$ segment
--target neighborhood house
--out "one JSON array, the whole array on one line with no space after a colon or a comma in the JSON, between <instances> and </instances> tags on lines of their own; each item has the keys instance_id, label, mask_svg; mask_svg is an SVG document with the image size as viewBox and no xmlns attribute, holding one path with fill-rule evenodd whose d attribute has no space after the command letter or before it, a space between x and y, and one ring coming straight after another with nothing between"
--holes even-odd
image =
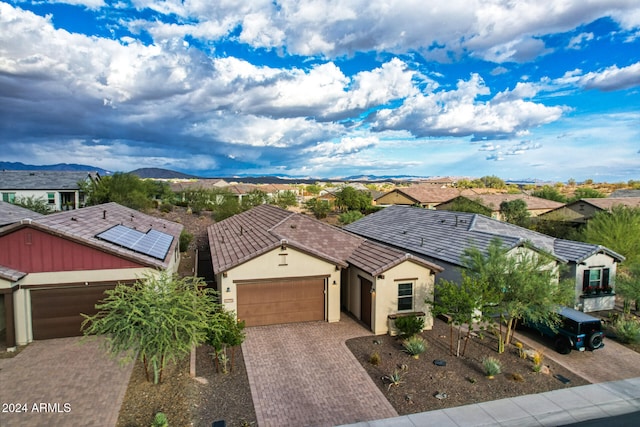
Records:
<instances>
[{"instance_id":1,"label":"neighborhood house","mask_svg":"<svg viewBox=\"0 0 640 427\"><path fill-rule=\"evenodd\" d=\"M438 278L457 282L461 281L462 257L466 249L473 247L485 252L493 238L498 238L511 250L535 251L549 253L557 262L566 266L565 275L575 281L575 308L585 312L613 309L615 304L615 279L617 263L623 261L624 257L603 246L555 238L478 214L424 209L404 206L391 206L346 226L346 230L358 235L399 249L444 267Z\"/></svg>"},{"instance_id":2,"label":"neighborhood house","mask_svg":"<svg viewBox=\"0 0 640 427\"><path fill-rule=\"evenodd\" d=\"M0 228L0 312L6 332L6 347L25 344L34 340L81 335L82 314L95 314L95 304L104 297L105 290L114 288L117 283L132 283L147 274L156 274L161 270L176 273L180 261L179 240L183 225L147 215L114 203L108 203L75 210L23 219Z\"/></svg>"},{"instance_id":3,"label":"neighborhood house","mask_svg":"<svg viewBox=\"0 0 640 427\"><path fill-rule=\"evenodd\" d=\"M402 251L344 231L304 215L291 212L269 205L261 205L208 227L208 235L217 288L225 308L236 313L238 319L251 326L319 320L338 323L343 307L369 327L375 334L394 333L393 320L397 315L417 314L425 316L425 329L432 328L432 317L425 300L432 298L435 274L443 270L438 265Z\"/></svg>"}]
</instances>

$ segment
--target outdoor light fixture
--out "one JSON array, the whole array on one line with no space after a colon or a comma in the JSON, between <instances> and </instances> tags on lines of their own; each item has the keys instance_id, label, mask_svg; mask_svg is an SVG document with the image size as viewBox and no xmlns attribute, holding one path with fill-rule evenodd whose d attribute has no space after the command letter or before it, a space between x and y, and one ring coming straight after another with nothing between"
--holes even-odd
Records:
<instances>
[{"instance_id":1,"label":"outdoor light fixture","mask_svg":"<svg viewBox=\"0 0 640 427\"><path fill-rule=\"evenodd\" d=\"M333 280L333 284L334 286L338 284L337 283L336 280Z\"/></svg>"},{"instance_id":2,"label":"outdoor light fixture","mask_svg":"<svg viewBox=\"0 0 640 427\"><path fill-rule=\"evenodd\" d=\"M226 290L227 293L230 293L231 289L230 291L230 287L227 287Z\"/></svg>"}]
</instances>

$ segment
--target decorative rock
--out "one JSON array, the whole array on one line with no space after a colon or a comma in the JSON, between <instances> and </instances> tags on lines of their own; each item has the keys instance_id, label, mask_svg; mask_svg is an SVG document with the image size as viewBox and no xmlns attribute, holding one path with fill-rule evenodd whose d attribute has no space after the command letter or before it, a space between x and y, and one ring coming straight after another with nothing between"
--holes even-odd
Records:
<instances>
[{"instance_id":1,"label":"decorative rock","mask_svg":"<svg viewBox=\"0 0 640 427\"><path fill-rule=\"evenodd\" d=\"M441 393L439 392L434 395L434 397L437 399L442 400L447 398L448 397L447 393Z\"/></svg>"},{"instance_id":2,"label":"decorative rock","mask_svg":"<svg viewBox=\"0 0 640 427\"><path fill-rule=\"evenodd\" d=\"M542 367L541 365L540 373L548 375L550 374L550 370L548 366L544 365Z\"/></svg>"},{"instance_id":3,"label":"decorative rock","mask_svg":"<svg viewBox=\"0 0 640 427\"><path fill-rule=\"evenodd\" d=\"M438 359L437 359L433 361L433 364L437 366L446 366L446 361Z\"/></svg>"}]
</instances>

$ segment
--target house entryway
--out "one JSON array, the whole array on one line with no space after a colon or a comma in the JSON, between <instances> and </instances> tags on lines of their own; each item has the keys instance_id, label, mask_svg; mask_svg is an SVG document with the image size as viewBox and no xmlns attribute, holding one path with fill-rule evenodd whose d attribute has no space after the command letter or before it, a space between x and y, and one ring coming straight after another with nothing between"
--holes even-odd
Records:
<instances>
[{"instance_id":1,"label":"house entryway","mask_svg":"<svg viewBox=\"0 0 640 427\"><path fill-rule=\"evenodd\" d=\"M346 346L345 341L353 337L373 335L354 319L343 312L339 323L329 323L322 321L246 328L247 336L242 348L258 423L261 427L278 426L331 426L394 417L398 414Z\"/></svg>"}]
</instances>

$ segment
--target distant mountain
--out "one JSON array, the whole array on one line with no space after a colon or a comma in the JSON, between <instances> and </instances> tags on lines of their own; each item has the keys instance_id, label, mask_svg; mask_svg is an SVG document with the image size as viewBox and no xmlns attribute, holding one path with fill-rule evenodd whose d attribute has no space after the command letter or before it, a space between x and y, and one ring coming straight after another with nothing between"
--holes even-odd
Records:
<instances>
[{"instance_id":1,"label":"distant mountain","mask_svg":"<svg viewBox=\"0 0 640 427\"><path fill-rule=\"evenodd\" d=\"M200 177L162 168L140 168L135 170L128 172L143 179L199 179Z\"/></svg>"},{"instance_id":2,"label":"distant mountain","mask_svg":"<svg viewBox=\"0 0 640 427\"><path fill-rule=\"evenodd\" d=\"M86 165L61 163L63 164L45 165L31 165L18 162L8 162L0 161L0 170L25 170L34 171L38 170L47 171L78 171L97 172L101 175L110 175L112 172L94 166Z\"/></svg>"}]
</instances>

